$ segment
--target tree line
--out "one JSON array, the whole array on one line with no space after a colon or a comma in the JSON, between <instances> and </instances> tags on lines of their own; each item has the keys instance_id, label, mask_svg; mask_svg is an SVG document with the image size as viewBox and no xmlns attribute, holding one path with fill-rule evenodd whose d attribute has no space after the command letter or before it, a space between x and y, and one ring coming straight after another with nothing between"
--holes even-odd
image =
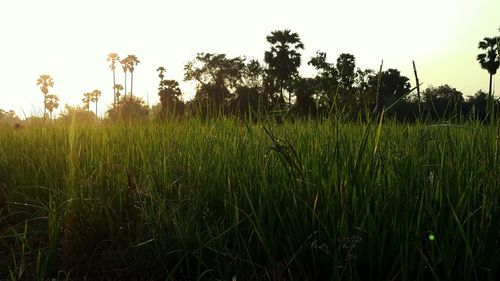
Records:
<instances>
[{"instance_id":1,"label":"tree line","mask_svg":"<svg viewBox=\"0 0 500 281\"><path fill-rule=\"evenodd\" d=\"M386 115L405 121L410 121L422 118L434 120L472 118L484 120L490 113L500 110L500 102L492 93L492 80L499 67L500 49L500 36L486 37L478 43L479 53L476 58L480 66L489 73L489 93L480 91L466 98L460 91L448 85L429 87L420 93L417 70L414 66L417 85L411 86L408 78L401 74L399 70L391 68L383 71L383 62L378 70L357 68L355 55L347 53L340 54L336 60L330 61L325 52L319 51L306 62L316 70L314 77L302 77L298 70L303 62L302 53L304 45L299 35L291 30L272 31L266 38L270 48L264 52L264 61L250 60L240 56L230 57L225 54L200 53L184 66L184 81L195 81L196 91L193 99L184 103L178 81L166 78L166 67L158 67L158 94L161 102L150 109L143 100L133 95L134 70L140 62L136 55L128 55L122 59L115 53L110 53L107 58L112 75L112 86L113 104L108 107L107 119L126 119L144 118L152 113L159 118L179 118L192 115L204 117L226 115L235 115L245 118L257 119L270 116L278 118L327 118L333 116L341 116L351 119L367 118L384 110ZM96 113L102 92L98 89L83 93L83 106L72 107L67 105L61 114L62 119L77 115L82 119L95 119L95 114L90 111L90 104L94 103ZM53 118L53 110L59 107L59 97L49 91L55 83L51 75L43 74L36 81L44 97L44 117ZM124 85L117 83L116 73L119 63L123 72ZM8 115L1 111L4 118Z\"/></svg>"}]
</instances>

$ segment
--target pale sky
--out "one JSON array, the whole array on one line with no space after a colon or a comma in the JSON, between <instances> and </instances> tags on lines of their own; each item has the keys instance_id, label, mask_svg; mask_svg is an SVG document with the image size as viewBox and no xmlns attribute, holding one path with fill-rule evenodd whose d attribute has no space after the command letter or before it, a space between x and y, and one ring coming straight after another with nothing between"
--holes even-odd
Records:
<instances>
[{"instance_id":1,"label":"pale sky","mask_svg":"<svg viewBox=\"0 0 500 281\"><path fill-rule=\"evenodd\" d=\"M132 0L0 0L0 109L15 110L20 116L38 114L43 111L43 96L35 81L40 74L50 74L56 82L51 92L61 97L61 110L66 102L71 105L81 104L83 93L97 89L102 91L99 116L112 101L112 74L106 61L107 54L114 51L122 57L134 53L141 62L134 71L134 94L149 99L150 105L158 103L157 89L158 79L156 70L159 65L167 69L166 78L179 80L186 100L194 95L194 85L183 82L183 66L200 52L226 53L230 56L244 56L262 61L264 53L269 46L265 38L273 30L290 29L300 35L305 46L301 71L304 76L311 76L315 71L305 63L319 50L326 52L328 61L334 62L340 53L348 52L356 56L357 67L378 69L383 58L385 68L397 68L414 83L411 61L416 61L420 79L424 86L449 84L470 96L480 89L487 91L489 74L481 69L475 58L478 53L477 44L483 37L499 35L500 19L500 1L496 0L324 0L252 0L186 0L180 1ZM117 83L123 84L123 73L118 66ZM498 96L500 86L496 82L495 89Z\"/></svg>"}]
</instances>

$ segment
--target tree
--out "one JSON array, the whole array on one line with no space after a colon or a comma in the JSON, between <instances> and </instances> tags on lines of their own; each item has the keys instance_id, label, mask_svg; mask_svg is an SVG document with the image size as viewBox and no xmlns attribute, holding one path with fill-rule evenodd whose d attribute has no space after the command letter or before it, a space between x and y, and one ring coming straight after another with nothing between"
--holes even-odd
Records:
<instances>
[{"instance_id":1,"label":"tree","mask_svg":"<svg viewBox=\"0 0 500 281\"><path fill-rule=\"evenodd\" d=\"M467 100L467 105L469 106L468 110L471 117L479 119L484 121L486 117L487 113L488 107L487 108L489 98L487 93L481 90L479 90L473 95L475 96L469 96Z\"/></svg>"},{"instance_id":2,"label":"tree","mask_svg":"<svg viewBox=\"0 0 500 281\"><path fill-rule=\"evenodd\" d=\"M6 111L2 109L0 109L0 120L4 118L14 118L15 116L15 112L12 110Z\"/></svg>"},{"instance_id":3,"label":"tree","mask_svg":"<svg viewBox=\"0 0 500 281\"><path fill-rule=\"evenodd\" d=\"M442 85L438 87L431 86L423 91L424 100L426 108L429 113L434 119L447 118L452 118L460 114L462 110L461 106L464 101L463 94L455 88L448 85Z\"/></svg>"},{"instance_id":4,"label":"tree","mask_svg":"<svg viewBox=\"0 0 500 281\"><path fill-rule=\"evenodd\" d=\"M257 60L250 60L243 68L241 72L241 79L236 88L235 94L230 103L231 110L235 113L239 114L242 117L246 117L255 116L256 114L263 114L267 107L268 100L265 98L263 85L264 81L264 70L261 65Z\"/></svg>"},{"instance_id":5,"label":"tree","mask_svg":"<svg viewBox=\"0 0 500 281\"><path fill-rule=\"evenodd\" d=\"M178 82L174 80L164 80L164 74L166 71L164 67L160 67L156 70L159 72L160 81L158 89L162 108L161 113L162 118L172 115L180 115L183 111L183 103L180 99L182 95Z\"/></svg>"},{"instance_id":6,"label":"tree","mask_svg":"<svg viewBox=\"0 0 500 281\"><path fill-rule=\"evenodd\" d=\"M113 88L114 94L113 92L114 103L116 103L116 83L115 76L116 62L119 62L120 60L118 54L114 53L109 53L107 57L107 61L111 63L110 64L109 66L112 71L113 75Z\"/></svg>"},{"instance_id":7,"label":"tree","mask_svg":"<svg viewBox=\"0 0 500 281\"><path fill-rule=\"evenodd\" d=\"M91 93L91 97L90 101L95 103L95 112L96 116L98 115L97 108L98 101L102 93L100 92L102 91L100 91L96 89L97 90L92 91Z\"/></svg>"},{"instance_id":8,"label":"tree","mask_svg":"<svg viewBox=\"0 0 500 281\"><path fill-rule=\"evenodd\" d=\"M114 88L115 94L115 102L119 101L121 95L120 91L124 89L122 85L120 84L115 84Z\"/></svg>"},{"instance_id":9,"label":"tree","mask_svg":"<svg viewBox=\"0 0 500 281\"><path fill-rule=\"evenodd\" d=\"M82 99L83 105L84 103L83 108L89 111L90 105L91 102L95 103L95 113L97 117L97 104L99 99L102 94L102 92L96 89L91 92L88 92L84 93L84 98Z\"/></svg>"},{"instance_id":10,"label":"tree","mask_svg":"<svg viewBox=\"0 0 500 281\"><path fill-rule=\"evenodd\" d=\"M264 71L265 71L259 61L257 60L252 59L247 63L243 69L242 76L242 81L245 86L252 88L261 88L263 83L263 79Z\"/></svg>"},{"instance_id":11,"label":"tree","mask_svg":"<svg viewBox=\"0 0 500 281\"><path fill-rule=\"evenodd\" d=\"M44 74L42 76L41 74L37 80L37 84L35 85L39 86L44 96L44 118L46 115L46 110L47 96L49 91L49 87L53 87L54 83L53 79L50 75Z\"/></svg>"},{"instance_id":12,"label":"tree","mask_svg":"<svg viewBox=\"0 0 500 281\"><path fill-rule=\"evenodd\" d=\"M282 31L274 31L265 38L271 45L270 50L265 52L264 59L268 66L269 75L276 81L279 87L279 95L280 93L279 101L282 105L284 102L284 96L283 92L286 88L288 92L288 104L291 109L291 89L293 77L298 74L298 69L301 64L301 55L298 51L305 48L298 34L297 33L293 33L289 30L284 30Z\"/></svg>"},{"instance_id":13,"label":"tree","mask_svg":"<svg viewBox=\"0 0 500 281\"><path fill-rule=\"evenodd\" d=\"M477 55L477 59L483 69L487 70L490 76L489 83L489 89L488 93L490 102L492 99L492 81L493 75L495 75L498 69L500 64L498 50L499 47L498 42L500 37L496 37L492 38L485 37L482 41L479 42L478 47L480 50L484 50L486 52Z\"/></svg>"},{"instance_id":14,"label":"tree","mask_svg":"<svg viewBox=\"0 0 500 281\"><path fill-rule=\"evenodd\" d=\"M195 101L202 105L212 107L216 113L223 112L225 108L228 104L242 80L242 73L245 67L244 59L240 57L231 58L227 58L225 54L199 53L195 60L189 62L184 66L185 71L184 78L185 81L194 81L198 82L197 87L197 91L195 97Z\"/></svg>"},{"instance_id":15,"label":"tree","mask_svg":"<svg viewBox=\"0 0 500 281\"><path fill-rule=\"evenodd\" d=\"M347 95L351 93L355 79L355 58L353 54L341 53L337 59L336 65L339 75L339 82L341 87L343 91L343 95Z\"/></svg>"},{"instance_id":16,"label":"tree","mask_svg":"<svg viewBox=\"0 0 500 281\"><path fill-rule=\"evenodd\" d=\"M311 115L315 116L317 109L316 104L314 99L315 87L315 78L299 78L294 81L294 89L296 93L297 100L295 106L295 112L302 116L306 116Z\"/></svg>"},{"instance_id":17,"label":"tree","mask_svg":"<svg viewBox=\"0 0 500 281\"><path fill-rule=\"evenodd\" d=\"M497 49L496 47L497 51L498 57L500 57L500 36L498 36L496 37L497 41ZM500 33L500 28L498 30Z\"/></svg>"},{"instance_id":18,"label":"tree","mask_svg":"<svg viewBox=\"0 0 500 281\"><path fill-rule=\"evenodd\" d=\"M378 87L378 95L379 95L377 107L379 109L391 105L404 95L410 91L411 87L409 82L409 78L402 76L399 70L395 69L389 69L380 73L380 85L379 82L379 76L373 72L368 81L370 89L370 93L373 97L375 95Z\"/></svg>"},{"instance_id":19,"label":"tree","mask_svg":"<svg viewBox=\"0 0 500 281\"><path fill-rule=\"evenodd\" d=\"M261 99L261 93L258 88L255 88L246 86L242 86L237 89L235 98L230 101L230 107L232 112L239 115L243 118L247 118L253 116L253 118L258 116L259 114L263 114L264 108L263 103Z\"/></svg>"},{"instance_id":20,"label":"tree","mask_svg":"<svg viewBox=\"0 0 500 281\"><path fill-rule=\"evenodd\" d=\"M91 122L95 120L96 119L96 115L92 112L87 110L86 108L77 106L71 106L66 104L63 110L60 114L60 119L61 121L69 123L74 120L78 123Z\"/></svg>"},{"instance_id":21,"label":"tree","mask_svg":"<svg viewBox=\"0 0 500 281\"><path fill-rule=\"evenodd\" d=\"M159 73L160 82L163 81L164 77L164 72L165 74L166 70L165 68L160 66L160 67L157 68L157 70Z\"/></svg>"},{"instance_id":22,"label":"tree","mask_svg":"<svg viewBox=\"0 0 500 281\"><path fill-rule=\"evenodd\" d=\"M322 108L328 110L332 109L334 102L336 92L339 85L338 80L338 72L333 63L328 63L326 60L326 53L318 51L315 57L312 57L308 63L316 69L317 73L314 79L314 85L315 91L317 95L317 104L318 108Z\"/></svg>"},{"instance_id":23,"label":"tree","mask_svg":"<svg viewBox=\"0 0 500 281\"><path fill-rule=\"evenodd\" d=\"M354 85L355 91L358 96L360 105L360 109L368 110L374 108L370 108L375 105L378 77L374 70L370 69L361 70L359 67L356 71ZM360 112L364 115L367 111ZM375 82L375 86L373 86L373 82ZM376 77L375 81L372 80Z\"/></svg>"},{"instance_id":24,"label":"tree","mask_svg":"<svg viewBox=\"0 0 500 281\"><path fill-rule=\"evenodd\" d=\"M50 94L46 96L45 101L45 108L49 111L51 119L53 119L53 115L52 114L54 109L57 109L59 105L59 99L56 95L52 94Z\"/></svg>"},{"instance_id":25,"label":"tree","mask_svg":"<svg viewBox=\"0 0 500 281\"><path fill-rule=\"evenodd\" d=\"M355 95L354 88L354 84L356 79L355 68L355 58L353 54L341 53L337 59L336 66L339 75L338 80L339 86L338 91L340 103L342 104L352 111L356 108L358 101Z\"/></svg>"},{"instance_id":26,"label":"tree","mask_svg":"<svg viewBox=\"0 0 500 281\"><path fill-rule=\"evenodd\" d=\"M15 112L12 110L7 111L0 109L0 125L6 124L15 128L20 128L20 126L21 120L17 117Z\"/></svg>"},{"instance_id":27,"label":"tree","mask_svg":"<svg viewBox=\"0 0 500 281\"><path fill-rule=\"evenodd\" d=\"M147 118L149 113L149 109L142 99L134 97L133 96L129 97L126 96L120 100L115 104L107 111L107 115L110 120L115 121L121 120L129 122L137 120L143 120Z\"/></svg>"},{"instance_id":28,"label":"tree","mask_svg":"<svg viewBox=\"0 0 500 281\"><path fill-rule=\"evenodd\" d=\"M83 104L83 108L87 110L88 111L90 111L90 103L92 100L92 95L94 95L90 92L86 92L85 94L84 92L84 98L82 100Z\"/></svg>"},{"instance_id":29,"label":"tree","mask_svg":"<svg viewBox=\"0 0 500 281\"><path fill-rule=\"evenodd\" d=\"M124 88L125 92L124 95L126 98L127 94L127 73L129 70L129 58L127 57L121 60L120 59L120 63L122 67L122 69L124 73Z\"/></svg>"},{"instance_id":30,"label":"tree","mask_svg":"<svg viewBox=\"0 0 500 281\"><path fill-rule=\"evenodd\" d=\"M137 66L140 62L138 59L135 55L128 55L125 59L125 63L127 64L127 68L131 75L130 95L133 96L133 82L135 66Z\"/></svg>"}]
</instances>

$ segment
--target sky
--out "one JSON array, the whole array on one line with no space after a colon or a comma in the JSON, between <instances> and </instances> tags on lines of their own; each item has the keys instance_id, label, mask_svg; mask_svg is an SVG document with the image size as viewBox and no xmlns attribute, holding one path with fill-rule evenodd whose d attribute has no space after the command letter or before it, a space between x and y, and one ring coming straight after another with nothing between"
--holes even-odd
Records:
<instances>
[{"instance_id":1,"label":"sky","mask_svg":"<svg viewBox=\"0 0 500 281\"><path fill-rule=\"evenodd\" d=\"M107 54L114 52L123 57L129 54L136 55L141 60L134 73L134 95L142 97L152 105L158 103L157 88L159 80L156 70L161 65L167 69L166 79L174 79L180 82L185 101L193 96L195 90L193 82L183 82L183 67L200 52L224 53L231 57L240 56L263 61L264 52L270 47L265 38L271 31L289 29L299 34L306 48L302 53L303 65L300 69L302 76L314 76L314 69L305 63L319 50L326 52L328 61L335 62L340 53L350 53L355 56L357 66L363 69L378 69L383 58L385 69L398 68L414 86L412 59L416 64L423 87L449 84L469 96L481 89L488 91L489 74L481 68L475 59L479 51L476 44L485 36L500 36L500 1L496 0L310 0L185 0L181 1L133 0L1 0L0 5L0 109L16 111L20 118L43 113L43 96L36 82L40 74L50 74L56 83L50 92L59 96L62 110L64 104L82 105L83 93L98 89L103 92L97 113L102 116L113 99L112 74L106 60ZM123 84L123 72L117 71L117 83ZM495 83L494 89L498 97L500 91L500 83Z\"/></svg>"}]
</instances>

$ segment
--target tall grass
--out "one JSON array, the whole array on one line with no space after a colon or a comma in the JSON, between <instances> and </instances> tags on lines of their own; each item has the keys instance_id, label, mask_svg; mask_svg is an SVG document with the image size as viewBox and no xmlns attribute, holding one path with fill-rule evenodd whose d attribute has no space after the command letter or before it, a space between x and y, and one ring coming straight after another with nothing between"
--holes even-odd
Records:
<instances>
[{"instance_id":1,"label":"tall grass","mask_svg":"<svg viewBox=\"0 0 500 281\"><path fill-rule=\"evenodd\" d=\"M229 280L494 280L499 275L500 199L500 131L499 126L471 124L460 126L385 123L363 124L306 121L280 124L246 124L226 118L207 122L193 119L180 122L101 125L94 127L74 124L70 126L52 125L31 127L18 131L0 127L0 211L0 278L42 280L46 278L74 279Z\"/></svg>"}]
</instances>

